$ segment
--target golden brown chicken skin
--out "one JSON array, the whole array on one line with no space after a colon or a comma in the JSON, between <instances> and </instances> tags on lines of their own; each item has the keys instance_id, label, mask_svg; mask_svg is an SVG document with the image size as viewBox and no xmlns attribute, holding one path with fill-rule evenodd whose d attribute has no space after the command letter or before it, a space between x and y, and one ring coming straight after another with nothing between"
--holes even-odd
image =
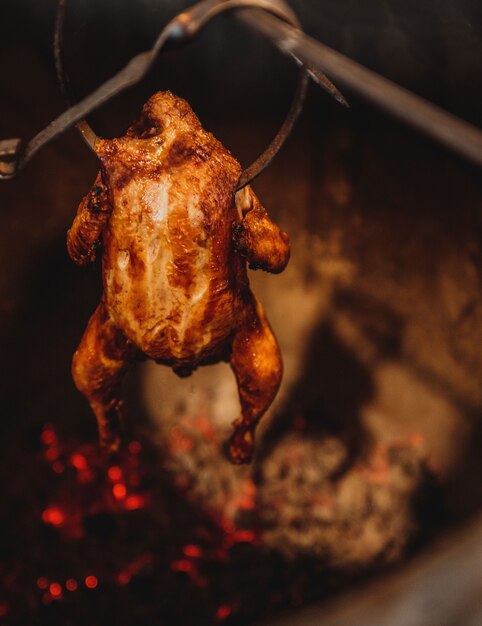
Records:
<instances>
[{"instance_id":1,"label":"golden brown chicken skin","mask_svg":"<svg viewBox=\"0 0 482 626\"><path fill-rule=\"evenodd\" d=\"M78 389L86 396L97 419L101 442L110 451L117 451L120 441L121 383L132 363L147 357L171 367L181 376L189 375L196 367L221 361L229 361L238 385L242 413L229 443L229 453L233 463L246 463L252 458L255 426L275 398L282 377L282 361L278 345L262 307L250 290L245 264L274 273L282 272L289 259L289 239L272 221L249 186L236 193L241 167L226 148L203 128L187 102L168 92L160 92L149 98L140 117L122 138L98 141L96 148L101 164L101 170L90 192L81 203L68 237L67 245L70 256L79 266L93 261L100 243L103 251L103 296L87 327L73 360L73 378Z\"/></svg>"}]
</instances>

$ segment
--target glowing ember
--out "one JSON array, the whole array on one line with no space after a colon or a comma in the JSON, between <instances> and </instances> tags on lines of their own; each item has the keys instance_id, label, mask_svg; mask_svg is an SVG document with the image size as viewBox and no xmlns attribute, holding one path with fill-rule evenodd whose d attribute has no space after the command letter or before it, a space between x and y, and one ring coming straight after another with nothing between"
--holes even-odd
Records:
<instances>
[{"instance_id":1,"label":"glowing ember","mask_svg":"<svg viewBox=\"0 0 482 626\"><path fill-rule=\"evenodd\" d=\"M242 495L241 497L236 500L236 504L239 509L248 510L253 510L255 507L255 501L253 497L249 495Z\"/></svg>"},{"instance_id":2,"label":"glowing ember","mask_svg":"<svg viewBox=\"0 0 482 626\"><path fill-rule=\"evenodd\" d=\"M183 551L184 555L191 558L197 558L201 557L203 553L201 548L198 546L193 544L189 544L185 546L184 545Z\"/></svg>"},{"instance_id":3,"label":"glowing ember","mask_svg":"<svg viewBox=\"0 0 482 626\"><path fill-rule=\"evenodd\" d=\"M111 466L108 471L108 476L111 481L115 482L121 480L122 476L122 470L120 467L116 466Z\"/></svg>"},{"instance_id":4,"label":"glowing ember","mask_svg":"<svg viewBox=\"0 0 482 626\"><path fill-rule=\"evenodd\" d=\"M121 483L117 483L113 486L112 490L113 494L116 499L120 500L125 498L127 493L127 490L125 485Z\"/></svg>"},{"instance_id":5,"label":"glowing ember","mask_svg":"<svg viewBox=\"0 0 482 626\"><path fill-rule=\"evenodd\" d=\"M250 530L238 530L233 533L230 540L234 543L250 543L254 541L256 537L254 531Z\"/></svg>"},{"instance_id":6,"label":"glowing ember","mask_svg":"<svg viewBox=\"0 0 482 626\"><path fill-rule=\"evenodd\" d=\"M88 464L86 459L84 455L77 453L72 455L71 454L70 461L72 465L72 466L79 470L83 470L88 469Z\"/></svg>"},{"instance_id":7,"label":"glowing ember","mask_svg":"<svg viewBox=\"0 0 482 626\"><path fill-rule=\"evenodd\" d=\"M37 587L44 590L48 588L49 584L49 582L47 578L45 577L39 577L37 580Z\"/></svg>"},{"instance_id":8,"label":"glowing ember","mask_svg":"<svg viewBox=\"0 0 482 626\"><path fill-rule=\"evenodd\" d=\"M146 499L141 496L137 495L133 495L128 497L127 497L125 501L124 506L127 510L136 510L144 507L146 503Z\"/></svg>"},{"instance_id":9,"label":"glowing ember","mask_svg":"<svg viewBox=\"0 0 482 626\"><path fill-rule=\"evenodd\" d=\"M195 565L190 561L186 559L180 559L182 560L175 561L171 563L171 567L172 571L177 572L182 572L186 573L191 574L195 573L196 569Z\"/></svg>"},{"instance_id":10,"label":"glowing ember","mask_svg":"<svg viewBox=\"0 0 482 626\"><path fill-rule=\"evenodd\" d=\"M57 441L57 438L54 430L52 426L50 425L46 425L43 430L41 436L41 440L44 445L49 446L53 444Z\"/></svg>"},{"instance_id":11,"label":"glowing ember","mask_svg":"<svg viewBox=\"0 0 482 626\"><path fill-rule=\"evenodd\" d=\"M219 606L216 612L216 618L220 621L222 621L229 617L232 613L234 607L227 605L223 605Z\"/></svg>"},{"instance_id":12,"label":"glowing ember","mask_svg":"<svg viewBox=\"0 0 482 626\"><path fill-rule=\"evenodd\" d=\"M43 451L33 461L25 463L25 485L39 484L38 498L20 519L27 539L32 528L35 536L41 531L43 540L36 550L24 551L29 574L9 578L8 570L15 571L16 561L7 562L0 574L0 602L9 607L8 617L19 611L46 611L44 623L58 623L48 619L48 612L85 603L92 612L113 602L122 605L122 624L134 623L132 603L139 589L161 583L168 589L178 588L190 611L186 625L230 621L234 615L245 623L253 617L250 598L260 596L256 578L247 574L259 566L258 542L266 546L266 532L258 517L261 506L269 501L276 530L288 527L280 521L287 496L293 497L298 492L289 490L284 482L266 498L266 481L255 484L248 473L242 474L220 494L223 508L198 515L194 508L185 506L185 490L192 488L190 474L173 471L166 484L151 445L132 442L118 456L114 466L96 445L60 441L51 426L42 431ZM390 480L391 448L381 446L365 461L354 467L350 478L364 489L386 484ZM197 457L193 456L202 441L209 454L214 454L209 429L202 418L192 430L176 425L168 437L195 465ZM301 513L309 517L313 508L328 526L340 501L339 493L328 480L312 497ZM291 578L284 583L281 591L267 600L269 607L298 603L305 597L304 582L298 594L292 588L296 581ZM273 562L268 551L264 557L267 578L276 578L279 561ZM410 439L410 451L423 444L423 439L415 434ZM299 446L291 458L303 458L303 448ZM202 477L205 465L200 466L198 481L208 483ZM159 611L164 608L166 600L159 597ZM198 614L196 597L203 598ZM304 527L300 525L301 541L305 540ZM28 617L17 623L34 623ZM246 582L239 589L240 574ZM44 525L55 530L46 533Z\"/></svg>"},{"instance_id":13,"label":"glowing ember","mask_svg":"<svg viewBox=\"0 0 482 626\"><path fill-rule=\"evenodd\" d=\"M90 575L86 577L84 582L86 587L89 589L95 589L98 585L98 580L96 576Z\"/></svg>"},{"instance_id":14,"label":"glowing ember","mask_svg":"<svg viewBox=\"0 0 482 626\"><path fill-rule=\"evenodd\" d=\"M49 587L49 591L51 595L54 599L60 598L62 595L62 588L60 584L55 582L51 583Z\"/></svg>"},{"instance_id":15,"label":"glowing ember","mask_svg":"<svg viewBox=\"0 0 482 626\"><path fill-rule=\"evenodd\" d=\"M65 517L63 513L59 508L55 507L51 507L44 510L42 514L42 520L46 523L51 524L54 526L60 526L65 522Z\"/></svg>"}]
</instances>

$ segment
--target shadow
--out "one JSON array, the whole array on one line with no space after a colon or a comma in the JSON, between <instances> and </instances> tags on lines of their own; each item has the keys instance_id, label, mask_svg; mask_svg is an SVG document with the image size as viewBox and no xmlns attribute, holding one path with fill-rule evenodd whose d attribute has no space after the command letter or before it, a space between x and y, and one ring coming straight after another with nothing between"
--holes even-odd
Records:
<instances>
[{"instance_id":1,"label":"shadow","mask_svg":"<svg viewBox=\"0 0 482 626\"><path fill-rule=\"evenodd\" d=\"M367 442L367 437L360 421L360 409L373 397L374 389L371 374L363 363L337 337L330 323L323 322L313 333L298 382L293 389L281 413L266 432L260 444L259 463L270 453L287 430L295 429L300 416L305 427L310 433L333 435L341 438L347 446L352 458L360 453Z\"/></svg>"},{"instance_id":2,"label":"shadow","mask_svg":"<svg viewBox=\"0 0 482 626\"><path fill-rule=\"evenodd\" d=\"M364 454L371 441L360 419L362 408L372 400L375 393L372 370L377 362L402 358L402 341L404 322L395 312L382 303L365 294L351 290L339 289L333 297L333 309L330 319L323 321L313 330L308 349L303 360L304 366L281 412L272 423L259 443L259 465L270 454L281 437L289 430L297 429L300 424L312 435L334 436L342 439L348 450L347 464ZM336 320L342 316L354 330L355 337L344 341L337 335ZM371 356L362 358L356 353L361 351L360 343L370 350Z\"/></svg>"},{"instance_id":3,"label":"shadow","mask_svg":"<svg viewBox=\"0 0 482 626\"><path fill-rule=\"evenodd\" d=\"M334 311L334 316L342 314L346 316L373 349L376 360L400 359L402 355L402 338L404 330L404 322L401 317L385 304L366 294L357 292L353 290L340 290L335 294L333 303Z\"/></svg>"}]
</instances>

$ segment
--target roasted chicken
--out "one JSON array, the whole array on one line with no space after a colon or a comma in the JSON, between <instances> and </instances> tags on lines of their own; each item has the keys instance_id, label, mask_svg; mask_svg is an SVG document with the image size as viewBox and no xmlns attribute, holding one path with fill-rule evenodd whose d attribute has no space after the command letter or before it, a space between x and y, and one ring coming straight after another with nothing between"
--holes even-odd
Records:
<instances>
[{"instance_id":1,"label":"roasted chicken","mask_svg":"<svg viewBox=\"0 0 482 626\"><path fill-rule=\"evenodd\" d=\"M276 396L282 374L282 362L279 347L261 305L250 290L246 266L275 273L281 272L289 260L289 238L272 221L249 186L236 193L241 167L227 149L203 128L187 102L168 92L160 92L150 98L138 119L123 137L110 140L99 139L95 147L102 166L90 193L83 199L68 235L68 253L77 264L84 265L92 261L101 244L103 265L103 296L89 323L73 359L73 376L76 386L87 398L97 419L101 442L110 451L117 451L120 441L121 382L128 369L136 361L147 357L170 367L180 376L188 376L197 366L229 361L237 381L242 415L234 422L234 432L227 447L233 463L246 463L252 458L255 427Z\"/></svg>"}]
</instances>

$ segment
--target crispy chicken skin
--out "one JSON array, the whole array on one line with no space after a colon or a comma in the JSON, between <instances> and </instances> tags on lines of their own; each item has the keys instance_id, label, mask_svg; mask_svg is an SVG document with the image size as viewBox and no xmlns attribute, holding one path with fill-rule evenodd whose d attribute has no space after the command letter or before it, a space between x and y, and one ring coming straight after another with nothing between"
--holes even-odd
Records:
<instances>
[{"instance_id":1,"label":"crispy chicken skin","mask_svg":"<svg viewBox=\"0 0 482 626\"><path fill-rule=\"evenodd\" d=\"M82 200L67 240L68 253L79 266L93 261L100 243L103 251L103 296L89 323L73 359L73 376L76 386L87 398L97 418L101 442L110 451L117 450L120 442L121 382L131 364L146 357L171 367L179 376L187 376L198 366L223 361L229 362L237 381L242 414L235 422L228 450L233 463L248 463L253 453L255 427L277 394L282 374L282 361L278 345L262 307L250 290L245 264L274 273L282 272L289 259L289 238L271 220L249 186L236 193L241 167L226 148L203 128L187 102L166 91L152 96L144 107L140 117L122 138L98 141L96 148L101 164L101 170L89 194Z\"/></svg>"}]
</instances>

